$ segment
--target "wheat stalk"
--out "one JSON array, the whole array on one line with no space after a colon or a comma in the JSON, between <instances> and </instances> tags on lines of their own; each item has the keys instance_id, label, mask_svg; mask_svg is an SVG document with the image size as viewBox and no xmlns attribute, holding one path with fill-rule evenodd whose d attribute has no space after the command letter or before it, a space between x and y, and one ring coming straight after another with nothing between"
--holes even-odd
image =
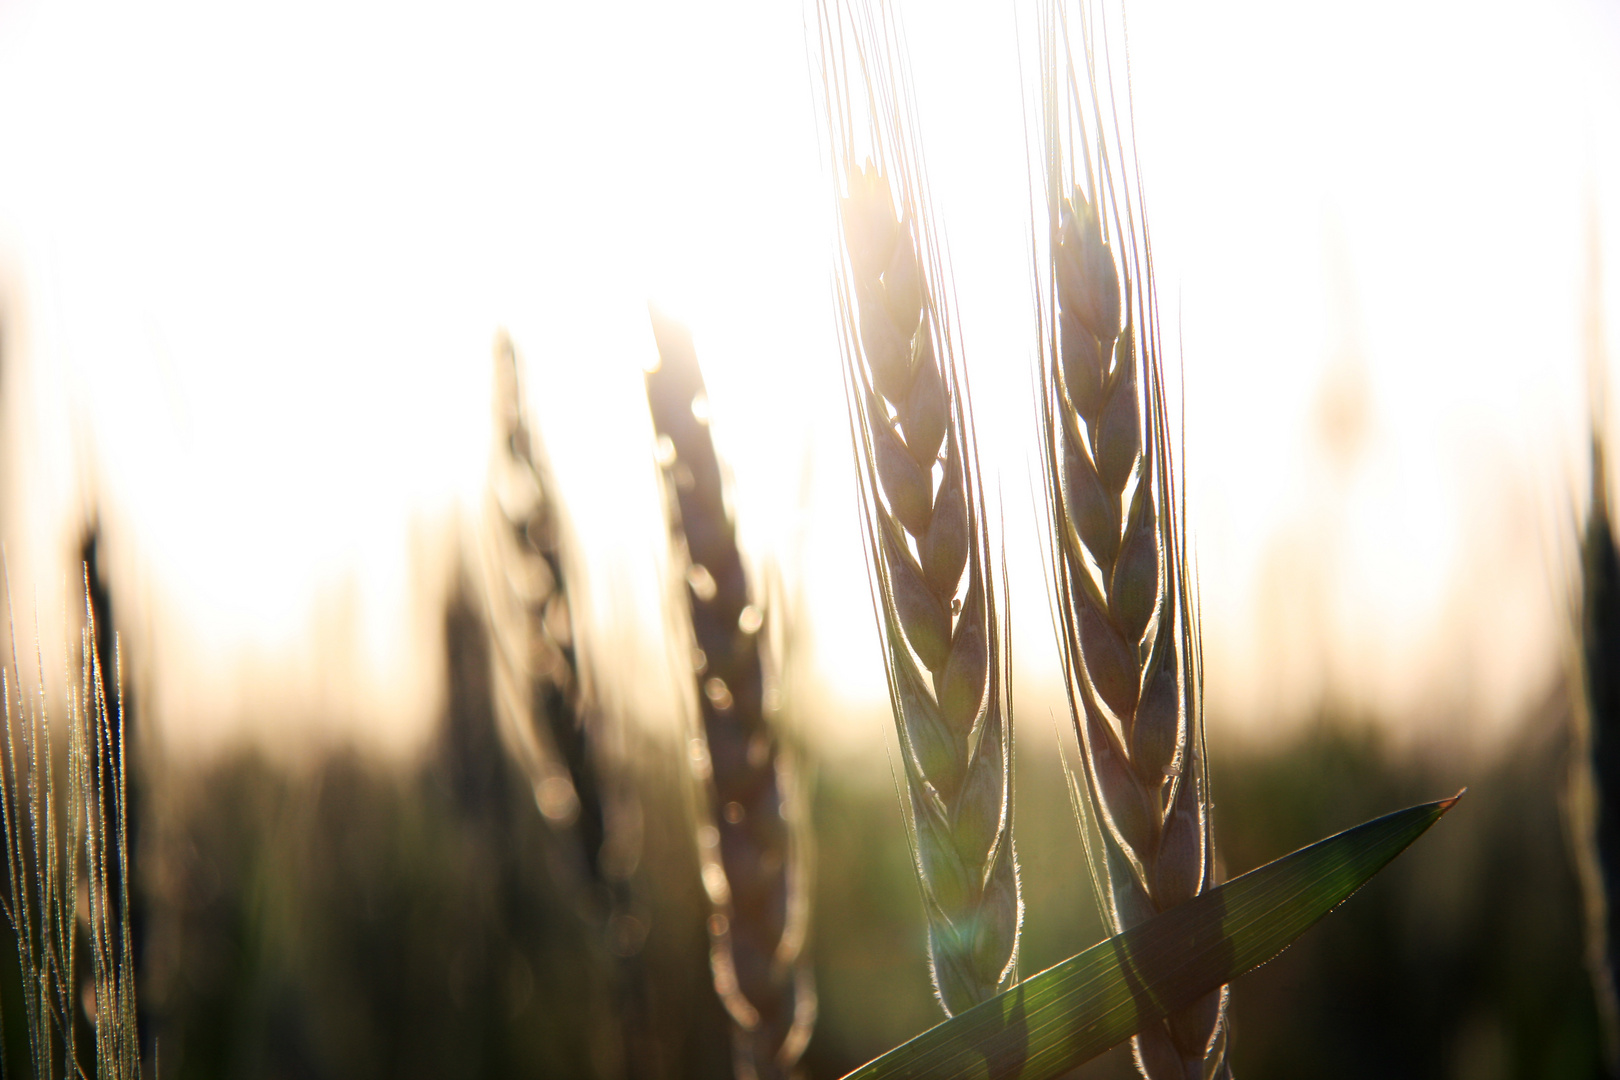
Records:
<instances>
[{"instance_id":1,"label":"wheat stalk","mask_svg":"<svg viewBox=\"0 0 1620 1080\"><path fill-rule=\"evenodd\" d=\"M1022 905L1013 837L1012 740L1003 641L965 382L959 372L922 190L920 156L909 139L908 94L888 11L859 6L854 13L819 5L824 90L835 161L844 183L838 197L847 270L838 280L853 441L859 467L868 557L874 571L892 707L898 731L914 850L929 926L929 957L936 991L947 1015L955 1015L999 992L1015 974ZM872 158L856 168L854 112L866 112Z\"/></svg>"},{"instance_id":2,"label":"wheat stalk","mask_svg":"<svg viewBox=\"0 0 1620 1080\"><path fill-rule=\"evenodd\" d=\"M1055 2L1042 8L1041 35L1043 158L1046 199L1046 266L1039 280L1043 366L1042 413L1061 641L1072 713L1081 746L1085 794L1095 822L1085 829L1093 876L1115 931L1124 930L1213 886L1214 866L1203 736L1197 619L1182 540L1169 444L1151 258L1138 183L1133 191L1114 98L1107 88L1106 52L1094 8L1079 10L1084 79L1076 79L1065 18ZM1135 1037L1137 1068L1150 1080L1226 1075L1224 989Z\"/></svg>"},{"instance_id":3,"label":"wheat stalk","mask_svg":"<svg viewBox=\"0 0 1620 1080\"><path fill-rule=\"evenodd\" d=\"M789 1076L807 1044L817 1011L813 984L804 953L808 903L801 844L795 835L791 762L768 721L766 652L762 645L763 611L752 599L708 424L708 400L690 334L655 311L652 318L660 359L645 379L669 497L671 526L677 548L682 548L692 645L691 656L702 728L699 770L705 792L698 810L699 851L712 912L709 924L714 985L735 1025L738 1078Z\"/></svg>"}]
</instances>

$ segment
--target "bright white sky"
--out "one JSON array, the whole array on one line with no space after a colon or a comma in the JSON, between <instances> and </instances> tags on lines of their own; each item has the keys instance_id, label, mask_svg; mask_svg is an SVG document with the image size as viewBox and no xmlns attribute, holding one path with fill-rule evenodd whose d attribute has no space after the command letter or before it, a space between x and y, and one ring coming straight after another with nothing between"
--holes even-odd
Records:
<instances>
[{"instance_id":1,"label":"bright white sky","mask_svg":"<svg viewBox=\"0 0 1620 1080\"><path fill-rule=\"evenodd\" d=\"M853 507L829 282L832 206L818 142L800 4L448 5L289 2L263 8L156 0L142 5L0 0L0 289L10 486L6 532L13 582L38 589L42 636L55 641L66 554L92 490L104 503L142 680L171 734L201 746L242 731L279 732L307 715L409 746L437 706L437 608L464 513L479 508L489 447L490 342L504 325L528 360L531 395L590 556L597 620L627 656L645 642L662 540L640 370L652 355L648 298L693 325L748 544L804 588L828 743L871 746L883 688ZM1359 709L1495 733L1542 692L1558 661L1559 551L1582 480L1583 364L1594 251L1610 269L1599 294L1612 358L1620 350L1620 14L1595 2L1318 4L1135 2L1130 9L1136 117L1169 340L1184 345L1188 483L1203 590L1210 705L1234 737L1264 737L1327 689ZM1020 705L1043 729L1057 678L1032 509L1028 225L1017 37L1032 21L1019 4L908 4L904 10L936 210L949 244L985 447L1007 508Z\"/></svg>"}]
</instances>

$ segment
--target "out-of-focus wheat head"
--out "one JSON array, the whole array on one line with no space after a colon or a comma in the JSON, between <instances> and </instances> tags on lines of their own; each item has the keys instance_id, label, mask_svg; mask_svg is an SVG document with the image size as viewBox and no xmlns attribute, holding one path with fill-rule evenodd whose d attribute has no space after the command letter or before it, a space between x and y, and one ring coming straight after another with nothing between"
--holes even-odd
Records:
<instances>
[{"instance_id":1,"label":"out-of-focus wheat head","mask_svg":"<svg viewBox=\"0 0 1620 1080\"><path fill-rule=\"evenodd\" d=\"M1584 331L1590 435L1590 487L1588 504L1578 539L1578 579L1571 585L1572 639L1568 655L1571 695L1572 747L1565 811L1586 914L1587 961L1604 1036L1605 1064L1609 1077L1620 1077L1620 883L1620 549L1616 545L1608 478L1608 386L1602 296L1602 257L1594 215L1589 217Z\"/></svg>"},{"instance_id":2,"label":"out-of-focus wheat head","mask_svg":"<svg viewBox=\"0 0 1620 1080\"><path fill-rule=\"evenodd\" d=\"M613 811L602 773L604 749L590 718L569 591L571 574L569 532L541 441L527 418L519 357L504 333L496 340L494 414L496 442L492 455L481 550L486 609L491 625L493 681L503 740L531 781L538 809L564 842L575 847L575 868L600 904L609 903L636 855L616 850L632 842L611 821Z\"/></svg>"},{"instance_id":3,"label":"out-of-focus wheat head","mask_svg":"<svg viewBox=\"0 0 1620 1080\"><path fill-rule=\"evenodd\" d=\"M791 759L770 721L780 709L771 682L764 611L751 592L710 431L708 399L690 333L654 311L653 323L660 359L646 377L648 400L657 437L677 565L684 579L691 667L702 731L692 740L694 767L699 782L696 821L704 885L710 901L709 931L715 988L735 1024L736 1070L740 1079L790 1076L808 1042L817 1010L812 975L804 950L808 921L808 893L800 811Z\"/></svg>"},{"instance_id":4,"label":"out-of-focus wheat head","mask_svg":"<svg viewBox=\"0 0 1620 1080\"><path fill-rule=\"evenodd\" d=\"M1620 968L1620 911L1615 901L1620 894L1620 551L1616 548L1607 490L1605 454L1600 418L1593 418L1590 502L1580 541L1580 575L1575 606L1578 624L1577 668L1573 682L1574 752L1571 756L1569 819L1586 910L1588 962L1599 1012L1605 1028L1608 1074L1620 1076L1620 1041L1617 1037L1616 973Z\"/></svg>"},{"instance_id":5,"label":"out-of-focus wheat head","mask_svg":"<svg viewBox=\"0 0 1620 1080\"><path fill-rule=\"evenodd\" d=\"M836 285L844 326L842 342L869 562L873 569L891 701L898 732L914 852L928 920L930 964L941 1005L951 1016L991 997L1014 978L1022 907L1013 834L1012 741L1004 648L985 509L964 378L958 366L946 298L947 280L932 236L896 28L884 7L822 3L818 7L824 98L836 172L844 257Z\"/></svg>"},{"instance_id":6,"label":"out-of-focus wheat head","mask_svg":"<svg viewBox=\"0 0 1620 1080\"><path fill-rule=\"evenodd\" d=\"M1042 363L1042 414L1062 657L1081 754L1084 792L1075 800L1083 815L1093 879L1114 930L1124 930L1213 886L1214 863L1203 736L1198 628L1170 450L1151 255L1130 131L1124 75L1109 67L1106 13L1088 1L1077 6L1073 22L1055 1L1043 5L1039 23L1042 135L1039 153L1045 192L1045 227L1037 220L1037 283ZM1135 1037L1137 1067L1150 1080L1226 1075L1225 988Z\"/></svg>"}]
</instances>

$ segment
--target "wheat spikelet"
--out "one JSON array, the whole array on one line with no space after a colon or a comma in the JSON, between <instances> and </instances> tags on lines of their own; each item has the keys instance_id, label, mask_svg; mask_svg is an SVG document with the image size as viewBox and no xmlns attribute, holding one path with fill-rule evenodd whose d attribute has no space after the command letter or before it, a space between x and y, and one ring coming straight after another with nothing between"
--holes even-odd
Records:
<instances>
[{"instance_id":1,"label":"wheat spikelet","mask_svg":"<svg viewBox=\"0 0 1620 1080\"><path fill-rule=\"evenodd\" d=\"M1097 827L1088 844L1093 873L1115 931L1126 929L1213 886L1214 865L1203 742L1197 621L1181 537L1165 409L1150 250L1137 192L1125 180L1134 168L1121 145L1114 98L1099 86L1098 12L1082 7L1080 25L1086 80L1075 79L1064 16L1054 3L1042 10L1041 45L1047 260L1039 302L1043 359L1042 412L1063 656L1088 799ZM1224 989L1135 1037L1137 1067L1150 1080L1226 1075Z\"/></svg>"},{"instance_id":2,"label":"wheat spikelet","mask_svg":"<svg viewBox=\"0 0 1620 1080\"><path fill-rule=\"evenodd\" d=\"M724 493L719 463L708 428L708 399L689 333L654 311L652 320L661 360L645 379L670 501L670 521L677 547L683 547L694 672L705 749L699 772L707 782L699 810L699 849L712 910L709 926L716 989L736 1025L736 1068L739 1078L789 1076L808 1041L817 1009L810 969L803 952L807 920L807 892L793 822L791 764L767 721L767 669L762 645L763 611L753 600Z\"/></svg>"},{"instance_id":3,"label":"wheat spikelet","mask_svg":"<svg viewBox=\"0 0 1620 1080\"><path fill-rule=\"evenodd\" d=\"M952 1016L992 996L1014 976L1022 908L1012 827L1011 734L1003 643L965 385L957 369L938 265L924 211L918 155L907 142L903 85L887 12L859 9L846 26L846 11L821 5L823 77L836 163L845 184L839 195L847 273L839 279L845 365L854 442L861 475L869 560L875 572L891 699L899 737L917 867L929 925L929 954L934 983L944 1010ZM855 69L863 75L876 162L856 168L849 88Z\"/></svg>"},{"instance_id":4,"label":"wheat spikelet","mask_svg":"<svg viewBox=\"0 0 1620 1080\"><path fill-rule=\"evenodd\" d=\"M535 801L548 823L575 848L574 866L599 908L611 905L621 883L612 871L606 801L599 765L600 748L592 744L570 600L564 521L543 448L525 413L519 358L509 338L502 334L495 345L495 424L498 442L492 455L482 557L487 609L490 618L495 696L504 740L533 784Z\"/></svg>"}]
</instances>

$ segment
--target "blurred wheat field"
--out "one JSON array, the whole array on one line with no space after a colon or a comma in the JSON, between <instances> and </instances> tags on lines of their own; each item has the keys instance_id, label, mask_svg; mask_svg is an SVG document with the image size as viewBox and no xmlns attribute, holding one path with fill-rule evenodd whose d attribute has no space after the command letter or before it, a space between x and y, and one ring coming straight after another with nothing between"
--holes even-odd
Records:
<instances>
[{"instance_id":1,"label":"blurred wheat field","mask_svg":"<svg viewBox=\"0 0 1620 1080\"><path fill-rule=\"evenodd\" d=\"M657 360L647 301L691 327L742 552L794 629L785 738L805 755L815 862L810 947L821 1010L803 1068L835 1077L932 1023L924 930L886 751L893 739L856 515L829 273L836 219L817 135L800 4L411 8L293 4L254 14L170 1L141 7L27 0L0 8L0 533L19 614L54 693L76 617L82 529L96 519L138 719L145 799L138 875L151 912L142 993L161 1034L163 1071L181 1076L726 1076L731 1050L708 970L705 901L681 805L684 666L667 641L668 537L642 373ZM1597 1029L1581 967L1578 904L1559 829L1569 554L1585 479L1586 365L1620 356L1620 15L1594 0L1560 0L1529 13L1502 4L1200 5L1130 5L1131 76L1203 616L1216 829L1231 874L1389 807L1467 783L1477 799L1430 862L1397 866L1233 997L1236 1072L1240 1075L1597 1076ZM1054 747L1064 701L1041 567L1023 80L1027 6L909 5L903 8L934 201L945 232L990 497L1006 520L1021 859L1028 917L1019 970L1027 976L1101 936ZM662 883L584 936L525 780L502 755L480 661L489 648L466 570L493 442L489 345L504 327L527 359L526 396L584 555L571 615L602 648L596 687L642 797L633 881ZM640 1016L645 1037L624 1043L612 1021ZM1081 1075L1129 1075L1116 1054Z\"/></svg>"}]
</instances>

